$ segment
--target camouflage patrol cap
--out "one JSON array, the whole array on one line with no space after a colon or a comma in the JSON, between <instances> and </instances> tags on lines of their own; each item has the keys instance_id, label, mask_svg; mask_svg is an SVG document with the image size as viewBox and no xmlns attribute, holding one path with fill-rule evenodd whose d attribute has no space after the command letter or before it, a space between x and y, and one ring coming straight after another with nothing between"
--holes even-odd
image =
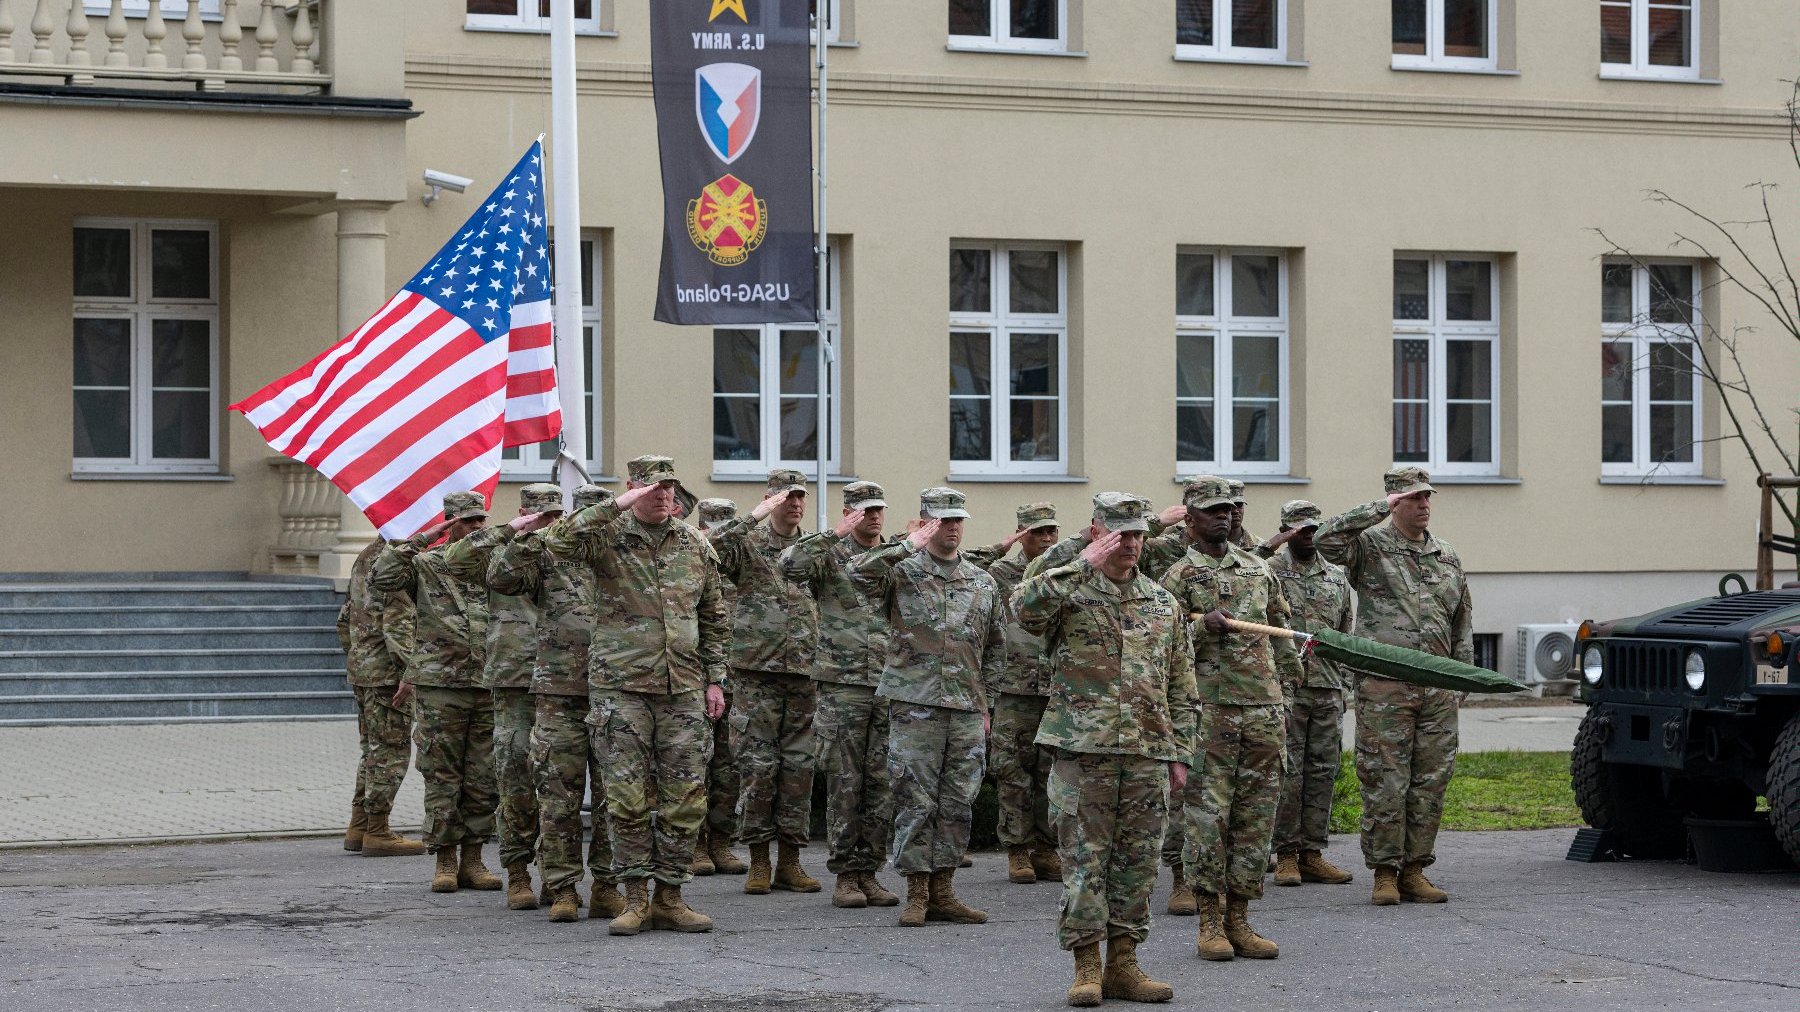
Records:
<instances>
[{"instance_id":1,"label":"camouflage patrol cap","mask_svg":"<svg viewBox=\"0 0 1800 1012\"><path fill-rule=\"evenodd\" d=\"M627 461L627 472L630 480L640 485L679 481L672 458L658 455L643 455Z\"/></svg>"},{"instance_id":2,"label":"camouflage patrol cap","mask_svg":"<svg viewBox=\"0 0 1800 1012\"><path fill-rule=\"evenodd\" d=\"M1093 520L1108 531L1119 532L1137 531L1147 533L1149 528L1148 519L1151 513L1151 502L1143 497L1123 492L1107 491L1093 497L1094 512Z\"/></svg>"},{"instance_id":3,"label":"camouflage patrol cap","mask_svg":"<svg viewBox=\"0 0 1800 1012\"><path fill-rule=\"evenodd\" d=\"M1246 505L1245 490L1245 483L1235 479L1226 479L1231 499L1235 505Z\"/></svg>"},{"instance_id":4,"label":"camouflage patrol cap","mask_svg":"<svg viewBox=\"0 0 1800 1012\"><path fill-rule=\"evenodd\" d=\"M1047 502L1035 502L1019 506L1016 511L1018 529L1028 531L1046 527L1058 527L1055 504Z\"/></svg>"},{"instance_id":5,"label":"camouflage patrol cap","mask_svg":"<svg viewBox=\"0 0 1800 1012\"><path fill-rule=\"evenodd\" d=\"M564 509L563 491L558 485L547 483L533 483L523 487L520 492L521 508L528 512L560 511Z\"/></svg>"},{"instance_id":6,"label":"camouflage patrol cap","mask_svg":"<svg viewBox=\"0 0 1800 1012\"><path fill-rule=\"evenodd\" d=\"M770 496L790 491L807 492L807 478L802 472L789 468L776 468L768 472L766 494Z\"/></svg>"},{"instance_id":7,"label":"camouflage patrol cap","mask_svg":"<svg viewBox=\"0 0 1800 1012\"><path fill-rule=\"evenodd\" d=\"M885 491L879 484L871 481L857 481L844 486L843 492L845 509L850 510L863 509L886 508Z\"/></svg>"},{"instance_id":8,"label":"camouflage patrol cap","mask_svg":"<svg viewBox=\"0 0 1800 1012\"><path fill-rule=\"evenodd\" d=\"M456 520L470 518L488 518L485 496L477 491L460 491L446 494L443 498L443 511L446 520Z\"/></svg>"},{"instance_id":9,"label":"camouflage patrol cap","mask_svg":"<svg viewBox=\"0 0 1800 1012\"><path fill-rule=\"evenodd\" d=\"M1283 528L1318 527L1322 521L1322 510L1315 504L1306 500L1293 500L1283 504L1280 511L1279 522Z\"/></svg>"},{"instance_id":10,"label":"camouflage patrol cap","mask_svg":"<svg viewBox=\"0 0 1800 1012\"><path fill-rule=\"evenodd\" d=\"M965 510L966 497L958 491L947 487L933 487L922 490L920 494L920 511L923 516L939 519L969 518L969 513Z\"/></svg>"},{"instance_id":11,"label":"camouflage patrol cap","mask_svg":"<svg viewBox=\"0 0 1800 1012\"><path fill-rule=\"evenodd\" d=\"M601 503L610 501L615 498L610 491L598 485L589 483L578 486L574 493L574 506L577 510Z\"/></svg>"},{"instance_id":12,"label":"camouflage patrol cap","mask_svg":"<svg viewBox=\"0 0 1800 1012\"><path fill-rule=\"evenodd\" d=\"M1234 504L1227 479L1209 475L1202 475L1188 479L1183 488L1183 503L1191 511L1203 511L1221 505L1229 505Z\"/></svg>"},{"instance_id":13,"label":"camouflage patrol cap","mask_svg":"<svg viewBox=\"0 0 1800 1012\"><path fill-rule=\"evenodd\" d=\"M734 501L724 498L708 498L699 501L696 506L697 519L704 528L710 531L721 526L735 518L737 511L737 506Z\"/></svg>"},{"instance_id":14,"label":"camouflage patrol cap","mask_svg":"<svg viewBox=\"0 0 1800 1012\"><path fill-rule=\"evenodd\" d=\"M1387 494L1397 494L1406 495L1418 492L1434 492L1435 490L1429 483L1429 474L1425 469L1414 466L1395 467L1384 474L1384 489Z\"/></svg>"}]
</instances>

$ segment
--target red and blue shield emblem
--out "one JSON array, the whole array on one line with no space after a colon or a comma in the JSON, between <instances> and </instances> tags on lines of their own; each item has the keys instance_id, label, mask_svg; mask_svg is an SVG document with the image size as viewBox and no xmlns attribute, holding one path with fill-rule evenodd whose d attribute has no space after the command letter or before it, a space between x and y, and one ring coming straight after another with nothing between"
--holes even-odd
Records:
<instances>
[{"instance_id":1,"label":"red and blue shield emblem","mask_svg":"<svg viewBox=\"0 0 1800 1012\"><path fill-rule=\"evenodd\" d=\"M748 148L755 134L760 116L760 98L761 72L758 68L736 63L717 63L696 68L696 112L702 135L715 155L728 165L738 159Z\"/></svg>"}]
</instances>

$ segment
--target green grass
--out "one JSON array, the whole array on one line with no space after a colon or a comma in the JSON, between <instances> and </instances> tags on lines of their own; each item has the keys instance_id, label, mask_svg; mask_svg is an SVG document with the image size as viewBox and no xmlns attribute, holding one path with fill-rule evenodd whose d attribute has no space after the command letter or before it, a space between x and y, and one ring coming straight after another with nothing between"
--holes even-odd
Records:
<instances>
[{"instance_id":1,"label":"green grass","mask_svg":"<svg viewBox=\"0 0 1800 1012\"><path fill-rule=\"evenodd\" d=\"M1455 773L1447 789L1442 829L1484 831L1579 827L1583 822L1571 791L1568 753L1526 752L1476 752L1457 755ZM1351 753L1344 754L1335 788L1331 824L1332 833L1358 833L1362 800Z\"/></svg>"}]
</instances>

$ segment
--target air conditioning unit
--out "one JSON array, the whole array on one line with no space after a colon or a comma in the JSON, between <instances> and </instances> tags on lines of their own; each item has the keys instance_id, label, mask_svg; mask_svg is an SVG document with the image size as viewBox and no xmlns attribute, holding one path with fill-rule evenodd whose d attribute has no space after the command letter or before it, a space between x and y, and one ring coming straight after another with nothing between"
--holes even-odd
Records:
<instances>
[{"instance_id":1,"label":"air conditioning unit","mask_svg":"<svg viewBox=\"0 0 1800 1012\"><path fill-rule=\"evenodd\" d=\"M1579 679L1575 637L1579 625L1560 623L1520 624L1517 628L1515 671L1517 680L1532 686L1572 684Z\"/></svg>"}]
</instances>

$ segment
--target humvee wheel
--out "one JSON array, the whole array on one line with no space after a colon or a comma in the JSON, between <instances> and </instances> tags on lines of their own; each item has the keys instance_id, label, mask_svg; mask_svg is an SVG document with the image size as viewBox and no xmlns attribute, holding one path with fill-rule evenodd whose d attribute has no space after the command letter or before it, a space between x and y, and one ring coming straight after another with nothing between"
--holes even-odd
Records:
<instances>
[{"instance_id":1,"label":"humvee wheel","mask_svg":"<svg viewBox=\"0 0 1800 1012\"><path fill-rule=\"evenodd\" d=\"M1680 812L1670 807L1664 797L1661 771L1657 768L1607 763L1601 759L1603 745L1610 730L1609 721L1591 708L1579 727L1571 753L1571 781L1577 804L1586 822L1594 828L1612 831L1619 839L1619 851L1629 856L1643 858L1680 858L1686 853L1686 829ZM1800 798L1800 760L1796 761L1795 797ZM1800 755L1800 735L1791 723L1788 731L1794 733L1796 753Z\"/></svg>"},{"instance_id":2,"label":"humvee wheel","mask_svg":"<svg viewBox=\"0 0 1800 1012\"><path fill-rule=\"evenodd\" d=\"M1769 819L1779 841L1790 860L1800 865L1800 713L1790 718L1777 738L1771 753L1767 777L1767 796L1770 806Z\"/></svg>"}]
</instances>

